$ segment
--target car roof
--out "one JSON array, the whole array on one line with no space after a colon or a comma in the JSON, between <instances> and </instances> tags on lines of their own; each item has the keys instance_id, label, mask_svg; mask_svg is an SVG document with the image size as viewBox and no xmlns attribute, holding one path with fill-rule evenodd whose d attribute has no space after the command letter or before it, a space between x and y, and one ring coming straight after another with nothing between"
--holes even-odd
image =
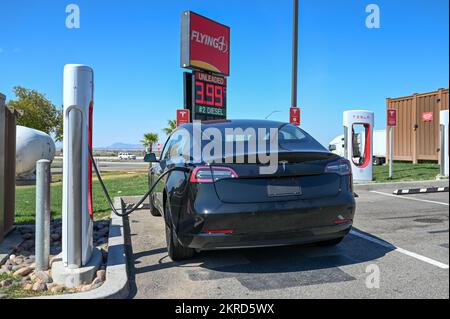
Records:
<instances>
[{"instance_id":1,"label":"car roof","mask_svg":"<svg viewBox=\"0 0 450 319\"><path fill-rule=\"evenodd\" d=\"M203 121L201 122L202 126L208 127L227 128L250 127L273 128L288 124L290 124L286 122L282 122L269 120L262 120L258 119L254 120L242 119L235 120L221 120ZM179 127L181 128L192 128L193 124L189 123L190 124L185 124Z\"/></svg>"}]
</instances>

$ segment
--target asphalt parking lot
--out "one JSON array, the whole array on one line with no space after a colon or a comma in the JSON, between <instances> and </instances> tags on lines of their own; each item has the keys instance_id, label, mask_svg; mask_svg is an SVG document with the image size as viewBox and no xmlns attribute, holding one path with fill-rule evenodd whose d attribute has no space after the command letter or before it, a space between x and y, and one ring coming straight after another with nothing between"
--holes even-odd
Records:
<instances>
[{"instance_id":1,"label":"asphalt parking lot","mask_svg":"<svg viewBox=\"0 0 450 319\"><path fill-rule=\"evenodd\" d=\"M449 298L449 193L443 193L400 196L391 196L395 186L380 186L375 189L357 188L357 213L353 231L340 245L333 247L302 246L203 252L194 259L183 263L175 263L168 258L165 242L163 219L151 216L148 210L141 210L130 216L127 224L130 237L128 245L129 268L131 284L131 298Z\"/></svg>"}]
</instances>

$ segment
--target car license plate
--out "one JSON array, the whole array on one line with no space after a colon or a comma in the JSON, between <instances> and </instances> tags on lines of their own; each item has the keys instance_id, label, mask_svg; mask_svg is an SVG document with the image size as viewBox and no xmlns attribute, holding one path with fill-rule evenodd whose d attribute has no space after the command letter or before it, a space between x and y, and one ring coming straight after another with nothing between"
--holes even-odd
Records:
<instances>
[{"instance_id":1,"label":"car license plate","mask_svg":"<svg viewBox=\"0 0 450 319\"><path fill-rule=\"evenodd\" d=\"M274 179L269 181L267 188L268 196L271 197L296 196L302 195L300 184L299 186L298 181L296 178L281 178L279 179Z\"/></svg>"}]
</instances>

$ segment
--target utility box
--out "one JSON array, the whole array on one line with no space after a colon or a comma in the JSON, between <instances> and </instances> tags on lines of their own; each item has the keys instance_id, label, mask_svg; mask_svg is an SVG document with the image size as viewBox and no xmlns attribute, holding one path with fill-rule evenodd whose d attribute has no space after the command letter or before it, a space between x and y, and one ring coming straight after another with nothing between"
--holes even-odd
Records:
<instances>
[{"instance_id":1,"label":"utility box","mask_svg":"<svg viewBox=\"0 0 450 319\"><path fill-rule=\"evenodd\" d=\"M6 107L6 97L2 94L0 94L0 243L6 234L12 230L14 224L15 206L15 179L16 135L16 130L17 112Z\"/></svg>"},{"instance_id":2,"label":"utility box","mask_svg":"<svg viewBox=\"0 0 450 319\"><path fill-rule=\"evenodd\" d=\"M393 131L393 160L398 161L408 161L416 164L420 161L432 161L440 163L441 159L440 136L440 111L449 109L449 89L439 89L438 91L420 94L415 94L407 97L391 98L387 98L387 109L396 109L398 113L398 121L397 126ZM389 139L387 136L386 149L386 153L389 157Z\"/></svg>"}]
</instances>

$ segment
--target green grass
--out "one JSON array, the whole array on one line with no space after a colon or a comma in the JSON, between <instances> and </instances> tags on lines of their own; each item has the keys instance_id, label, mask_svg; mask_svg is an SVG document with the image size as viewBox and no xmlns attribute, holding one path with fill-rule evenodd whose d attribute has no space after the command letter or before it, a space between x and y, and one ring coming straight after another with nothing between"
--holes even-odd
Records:
<instances>
[{"instance_id":1,"label":"green grass","mask_svg":"<svg viewBox=\"0 0 450 319\"><path fill-rule=\"evenodd\" d=\"M427 180L431 180L435 179L440 172L440 166L437 164L418 164L414 165L410 163L405 163L395 162L393 166L393 178L389 180L389 165L381 166L374 166L374 182L391 182L408 181Z\"/></svg>"},{"instance_id":2,"label":"green grass","mask_svg":"<svg viewBox=\"0 0 450 319\"><path fill-rule=\"evenodd\" d=\"M146 172L129 174L121 172L114 173L107 173L103 174L105 184L111 197L141 195L145 194L148 190L148 181ZM27 223L34 223L35 219L35 194L36 190L35 186L18 186L16 189L16 223L20 224ZM111 211L108 203L104 196L100 184L97 179L93 179L93 197L94 215L95 219L102 219L109 216ZM52 217L56 219L61 218L62 204L62 184L59 182L51 185L51 205Z\"/></svg>"}]
</instances>

